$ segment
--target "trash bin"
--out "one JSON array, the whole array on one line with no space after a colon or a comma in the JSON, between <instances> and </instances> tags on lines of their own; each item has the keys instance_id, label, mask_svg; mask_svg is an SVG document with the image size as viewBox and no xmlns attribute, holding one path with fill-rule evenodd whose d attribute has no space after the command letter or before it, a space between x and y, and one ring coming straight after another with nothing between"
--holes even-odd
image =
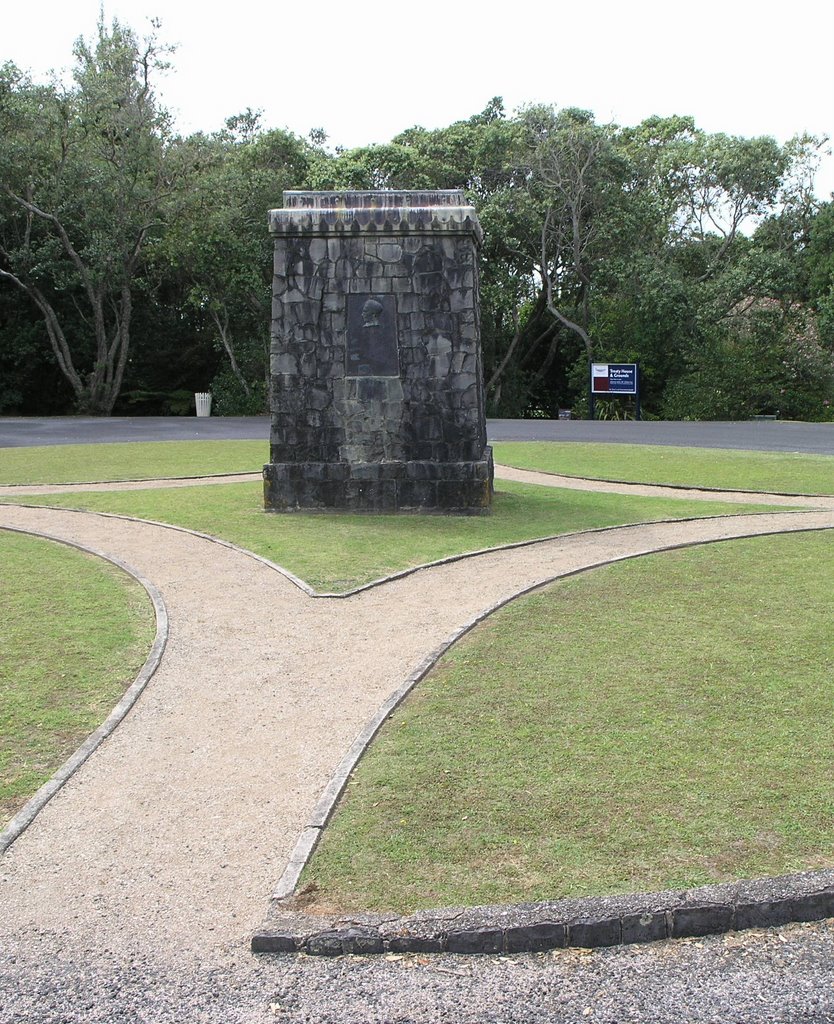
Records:
<instances>
[{"instance_id":1,"label":"trash bin","mask_svg":"<svg viewBox=\"0 0 834 1024\"><path fill-rule=\"evenodd\" d=\"M211 412L212 397L211 393L195 393L196 413L197 417L206 416L210 416Z\"/></svg>"}]
</instances>

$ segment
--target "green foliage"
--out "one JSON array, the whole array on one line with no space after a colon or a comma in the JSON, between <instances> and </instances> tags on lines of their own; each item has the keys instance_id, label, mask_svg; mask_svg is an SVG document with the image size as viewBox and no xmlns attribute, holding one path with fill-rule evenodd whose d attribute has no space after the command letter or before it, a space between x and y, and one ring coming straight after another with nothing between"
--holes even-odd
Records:
<instances>
[{"instance_id":1,"label":"green foliage","mask_svg":"<svg viewBox=\"0 0 834 1024\"><path fill-rule=\"evenodd\" d=\"M820 344L813 316L805 309L786 309L777 303L761 301L744 310L736 311L724 328L713 332L699 351L690 355L688 372L667 389L664 412L669 418L718 419L736 420L756 415L777 415L789 419L821 420L827 417L834 391L834 354Z\"/></svg>"},{"instance_id":2,"label":"green foliage","mask_svg":"<svg viewBox=\"0 0 834 1024\"><path fill-rule=\"evenodd\" d=\"M221 416L251 416L262 415L268 412L267 389L264 379L252 381L247 394L239 380L230 370L224 369L216 375L212 381L210 389L213 396L212 413Z\"/></svg>"},{"instance_id":3,"label":"green foliage","mask_svg":"<svg viewBox=\"0 0 834 1024\"><path fill-rule=\"evenodd\" d=\"M818 297L816 303L818 315L817 320L820 339L821 344L829 351L834 351L834 285L832 285L828 292Z\"/></svg>"},{"instance_id":4,"label":"green foliage","mask_svg":"<svg viewBox=\"0 0 834 1024\"><path fill-rule=\"evenodd\" d=\"M821 206L811 222L807 246L801 255L808 278L808 290L810 303L816 311L820 342L829 352L834 352L834 202L829 202ZM827 418L831 418L834 405L834 395L830 395Z\"/></svg>"},{"instance_id":5,"label":"green foliage","mask_svg":"<svg viewBox=\"0 0 834 1024\"><path fill-rule=\"evenodd\" d=\"M126 405L132 415L183 416L193 414L195 404L194 393L181 389L171 391L153 391L135 390L124 393L123 397Z\"/></svg>"},{"instance_id":6,"label":"green foliage","mask_svg":"<svg viewBox=\"0 0 834 1024\"><path fill-rule=\"evenodd\" d=\"M0 125L4 138L0 166L0 279L23 292L41 313L57 364L72 388L79 411L110 413L119 394L129 355L131 318L145 250L163 223L171 193L183 184L184 167L180 150L171 139L168 118L155 104L151 84L154 73L164 66L164 52L152 37L141 44L132 32L115 21L108 30L101 21L93 45L79 39L74 50L76 62L71 88L36 85L8 63L0 73Z\"/></svg>"},{"instance_id":7,"label":"green foliage","mask_svg":"<svg viewBox=\"0 0 834 1024\"><path fill-rule=\"evenodd\" d=\"M595 398L595 419L603 421L613 421L636 420L636 406L633 400L627 399L603 399Z\"/></svg>"},{"instance_id":8,"label":"green foliage","mask_svg":"<svg viewBox=\"0 0 834 1024\"><path fill-rule=\"evenodd\" d=\"M72 400L71 390L51 358L45 339L44 325L35 308L27 303L21 303L15 293L0 286L0 415L53 414L61 413ZM33 393L32 381L38 381L37 393Z\"/></svg>"},{"instance_id":9,"label":"green foliage","mask_svg":"<svg viewBox=\"0 0 834 1024\"><path fill-rule=\"evenodd\" d=\"M809 289L812 299L829 296L834 285L834 202L828 202L821 206L811 222L807 247L803 255L809 276Z\"/></svg>"},{"instance_id":10,"label":"green foliage","mask_svg":"<svg viewBox=\"0 0 834 1024\"><path fill-rule=\"evenodd\" d=\"M224 368L215 376L212 390L217 393L219 414L233 414L232 409L244 408L256 413L264 411L265 382L268 374L269 314L271 299L271 242L266 227L267 210L281 204L282 191L296 186L306 177L314 152L305 142L282 130L262 131L258 115L249 110L227 120L227 129L211 136L193 136L187 143L197 167L193 189L181 195L167 231L157 248L160 272L178 280L185 307L203 338L208 338ZM235 383L225 381L229 372Z\"/></svg>"}]
</instances>

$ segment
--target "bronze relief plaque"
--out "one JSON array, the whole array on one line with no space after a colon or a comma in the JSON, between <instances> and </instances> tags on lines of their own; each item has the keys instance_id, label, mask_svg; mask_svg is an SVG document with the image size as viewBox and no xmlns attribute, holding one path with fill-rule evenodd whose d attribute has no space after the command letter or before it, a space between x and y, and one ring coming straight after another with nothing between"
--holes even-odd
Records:
<instances>
[{"instance_id":1,"label":"bronze relief plaque","mask_svg":"<svg viewBox=\"0 0 834 1024\"><path fill-rule=\"evenodd\" d=\"M347 322L346 377L399 376L399 368L395 295L389 294L358 293L347 296Z\"/></svg>"}]
</instances>

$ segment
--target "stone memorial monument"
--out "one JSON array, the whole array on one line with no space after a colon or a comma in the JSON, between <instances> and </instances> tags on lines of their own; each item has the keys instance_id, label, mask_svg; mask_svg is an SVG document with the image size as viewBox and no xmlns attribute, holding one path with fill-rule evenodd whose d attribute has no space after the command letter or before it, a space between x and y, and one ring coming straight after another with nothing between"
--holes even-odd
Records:
<instances>
[{"instance_id":1,"label":"stone memorial monument","mask_svg":"<svg viewBox=\"0 0 834 1024\"><path fill-rule=\"evenodd\" d=\"M491 503L493 470L491 449L486 444L483 379L480 347L477 250L483 235L474 208L467 205L461 190L440 191L284 192L284 208L270 211L270 230L275 243L270 398L272 417L270 463L264 467L265 508L278 511L310 509L380 512L409 511L475 513L487 511Z\"/></svg>"}]
</instances>

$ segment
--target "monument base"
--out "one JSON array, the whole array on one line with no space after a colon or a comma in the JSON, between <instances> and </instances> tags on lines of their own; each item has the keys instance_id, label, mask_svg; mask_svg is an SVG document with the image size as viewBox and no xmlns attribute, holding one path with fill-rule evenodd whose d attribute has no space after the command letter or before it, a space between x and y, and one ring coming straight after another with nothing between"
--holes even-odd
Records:
<instances>
[{"instance_id":1,"label":"monument base","mask_svg":"<svg viewBox=\"0 0 834 1024\"><path fill-rule=\"evenodd\" d=\"M466 462L400 461L349 463L271 463L264 466L264 506L267 511L286 512L305 510L381 513L394 512L481 514L489 511L493 489L493 461L491 448L485 447L483 460Z\"/></svg>"}]
</instances>

